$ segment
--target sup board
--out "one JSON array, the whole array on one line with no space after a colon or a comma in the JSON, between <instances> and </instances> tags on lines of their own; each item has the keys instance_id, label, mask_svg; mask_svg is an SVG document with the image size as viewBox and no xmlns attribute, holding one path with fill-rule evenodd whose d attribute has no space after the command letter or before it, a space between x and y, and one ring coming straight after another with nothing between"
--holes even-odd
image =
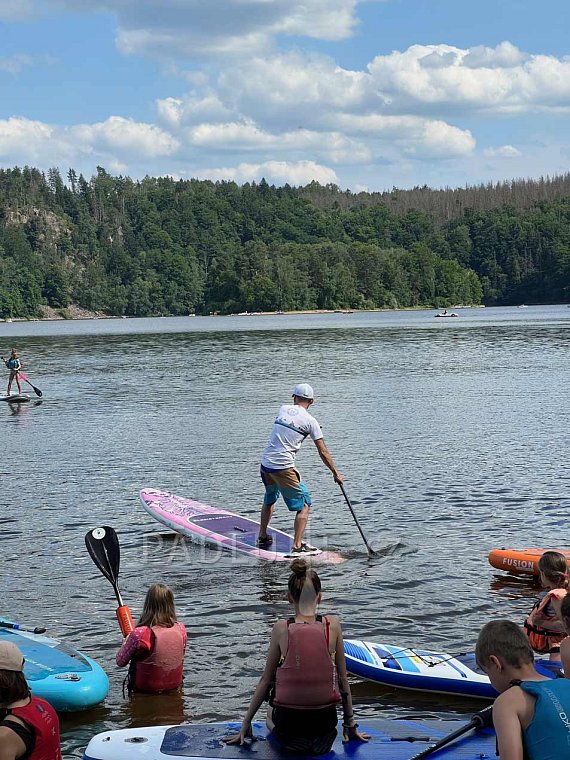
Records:
<instances>
[{"instance_id":1,"label":"sup board","mask_svg":"<svg viewBox=\"0 0 570 760\"><path fill-rule=\"evenodd\" d=\"M489 563L495 568L509 572L519 574L539 575L538 564L540 558L545 551L551 551L546 549L532 548L518 550L507 548L494 549L489 553L488 558ZM570 551L566 550L556 549L554 551L561 552L570 563Z\"/></svg>"},{"instance_id":2,"label":"sup board","mask_svg":"<svg viewBox=\"0 0 570 760\"><path fill-rule=\"evenodd\" d=\"M279 758L314 759L314 755L290 754L280 749L276 741L268 735L265 726L259 723L253 724L253 731L257 739L249 746L224 745L222 737L239 732L240 723L211 723L202 724L125 729L105 732L92 737L84 753L84 760L173 760L183 758L190 760L242 760L246 756L261 760L279 760ZM330 760L409 760L421 751L465 725L462 721L366 719L361 721L360 730L372 735L368 743L342 742L342 725L338 729L338 735L331 752L323 756ZM469 731L436 754L446 760L477 760L494 757L496 737L494 729L485 728Z\"/></svg>"},{"instance_id":3,"label":"sup board","mask_svg":"<svg viewBox=\"0 0 570 760\"><path fill-rule=\"evenodd\" d=\"M387 644L348 639L344 643L347 670L351 673L373 682L387 686L420 691L458 695L475 698L494 699L498 693L492 686L487 676L477 666L474 652L455 656L449 654L418 649L404 648ZM547 677L554 677L561 673L560 664L546 659L536 659L535 664L538 671Z\"/></svg>"},{"instance_id":4,"label":"sup board","mask_svg":"<svg viewBox=\"0 0 570 760\"><path fill-rule=\"evenodd\" d=\"M68 712L91 708L105 699L109 689L108 677L103 670L95 661L64 643L46 636L22 631L16 631L0 627L0 641L8 641L17 645L25 658L24 673L33 695L46 699L57 711Z\"/></svg>"},{"instance_id":5,"label":"sup board","mask_svg":"<svg viewBox=\"0 0 570 760\"><path fill-rule=\"evenodd\" d=\"M5 401L9 403L21 403L30 401L30 396L23 394L10 394L12 395L0 397L0 400Z\"/></svg>"},{"instance_id":6,"label":"sup board","mask_svg":"<svg viewBox=\"0 0 570 760\"><path fill-rule=\"evenodd\" d=\"M346 560L343 556L335 552L323 551L319 549L299 555L291 555L293 537L282 531L270 527L267 532L273 537L273 544L265 550L255 546L259 531L259 522L248 518L161 490L146 488L139 493L144 509L159 522L193 540L230 551L270 561L291 561L295 556L299 556L338 565Z\"/></svg>"}]
</instances>

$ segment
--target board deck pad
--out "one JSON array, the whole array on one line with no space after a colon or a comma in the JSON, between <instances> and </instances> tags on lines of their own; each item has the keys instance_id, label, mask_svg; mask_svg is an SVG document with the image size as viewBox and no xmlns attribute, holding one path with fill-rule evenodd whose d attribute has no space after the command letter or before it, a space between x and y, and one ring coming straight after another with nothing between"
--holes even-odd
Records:
<instances>
[{"instance_id":1,"label":"board deck pad","mask_svg":"<svg viewBox=\"0 0 570 760\"><path fill-rule=\"evenodd\" d=\"M290 561L294 556L308 557L331 563L339 563L346 560L343 556L334 552L317 550L299 555L290 555L294 540L289 534L269 526L267 533L274 539L272 545L266 549L260 549L255 545L259 532L259 522L200 502L157 489L145 488L139 493L142 503L147 512L160 522L192 539L232 551L271 561Z\"/></svg>"},{"instance_id":2,"label":"board deck pad","mask_svg":"<svg viewBox=\"0 0 570 760\"><path fill-rule=\"evenodd\" d=\"M497 692L490 683L489 679L477 665L474 652L465 653L454 656L450 654L378 643L347 639L344 643L346 662L348 671L370 681L386 686L429 692L451 694L474 698L493 699L497 696ZM534 662L540 674L553 678L562 675L560 663L541 658Z\"/></svg>"},{"instance_id":3,"label":"board deck pad","mask_svg":"<svg viewBox=\"0 0 570 760\"><path fill-rule=\"evenodd\" d=\"M254 723L253 730L257 740L247 746L225 745L222 737L239 732L240 723L213 723L110 731L93 737L85 752L84 760L131 760L147 758L154 760L176 758L190 758L194 760L235 760L247 757L257 760L275 760L286 758L306 760L307 755L289 753L283 750L273 738L268 736L264 724ZM347 760L351 758L361 760L409 760L432 744L464 725L467 721L361 719L360 730L370 734L372 739L368 743L342 742L342 725L338 726L338 735L331 752L321 756L324 760ZM468 732L436 754L446 760L477 760L495 757L495 733L491 728Z\"/></svg>"}]
</instances>

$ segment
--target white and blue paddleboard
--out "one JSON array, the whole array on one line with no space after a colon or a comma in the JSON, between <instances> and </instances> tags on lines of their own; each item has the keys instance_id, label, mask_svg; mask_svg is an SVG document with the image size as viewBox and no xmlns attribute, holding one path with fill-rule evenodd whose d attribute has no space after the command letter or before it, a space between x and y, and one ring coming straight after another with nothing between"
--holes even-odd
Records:
<instances>
[{"instance_id":1,"label":"white and blue paddleboard","mask_svg":"<svg viewBox=\"0 0 570 760\"><path fill-rule=\"evenodd\" d=\"M84 760L194 760L242 760L247 757L257 760L279 760L285 758L303 760L314 759L314 755L284 753L262 724L254 723L253 730L257 740L250 745L242 747L224 744L222 737L239 732L240 723L202 724L140 728L110 731L96 735L89 743L84 754ZM360 730L371 735L369 743L349 742L343 744L341 725L332 751L323 756L327 760L409 760L421 751L465 725L462 721L430 721L369 719L360 721ZM496 737L493 729L477 729L465 734L436 754L446 760L477 760L494 757Z\"/></svg>"},{"instance_id":2,"label":"white and blue paddleboard","mask_svg":"<svg viewBox=\"0 0 570 760\"><path fill-rule=\"evenodd\" d=\"M290 561L296 555L292 555L293 537L282 531L270 527L267 532L273 539L272 545L265 549L257 548L256 543L259 532L259 522L200 502L157 489L145 488L140 493L140 498L145 509L152 517L168 527L195 541L232 552L244 554L260 559L272 561ZM344 563L345 557L335 552L316 549L298 556L332 564Z\"/></svg>"},{"instance_id":3,"label":"white and blue paddleboard","mask_svg":"<svg viewBox=\"0 0 570 760\"><path fill-rule=\"evenodd\" d=\"M24 674L33 694L46 700L58 711L69 712L91 708L105 699L110 688L106 673L95 661L64 643L46 636L23 631L18 631L0 627L0 641L8 641L15 644L21 651L25 659Z\"/></svg>"},{"instance_id":4,"label":"white and blue paddleboard","mask_svg":"<svg viewBox=\"0 0 570 760\"><path fill-rule=\"evenodd\" d=\"M442 693L477 698L494 699L498 693L491 684L488 677L477 666L474 653L468 653L455 656L445 653L408 648L386 644L347 639L344 643L347 670L351 673L373 682L386 686L427 692ZM546 659L537 659L535 665L542 674L549 677L555 677L561 673L560 664Z\"/></svg>"},{"instance_id":5,"label":"white and blue paddleboard","mask_svg":"<svg viewBox=\"0 0 570 760\"><path fill-rule=\"evenodd\" d=\"M0 397L0 400L5 401L9 403L20 403L29 402L31 399L29 395L23 394L10 394L12 395L7 395Z\"/></svg>"}]
</instances>

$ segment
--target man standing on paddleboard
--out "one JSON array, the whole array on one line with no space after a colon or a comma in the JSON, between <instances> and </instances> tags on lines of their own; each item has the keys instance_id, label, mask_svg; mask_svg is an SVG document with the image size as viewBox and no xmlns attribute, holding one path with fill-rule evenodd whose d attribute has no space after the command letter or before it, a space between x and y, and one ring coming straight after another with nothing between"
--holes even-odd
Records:
<instances>
[{"instance_id":1,"label":"man standing on paddleboard","mask_svg":"<svg viewBox=\"0 0 570 760\"><path fill-rule=\"evenodd\" d=\"M303 383L295 386L293 393L293 404L284 404L279 410L272 429L269 441L262 456L260 474L265 487L265 495L260 517L260 530L257 542L259 548L268 549L273 542L273 538L267 534L267 529L273 513L274 505L281 493L289 510L295 512L293 553L298 554L314 551L314 548L302 541L307 524L311 498L308 490L295 466L296 455L306 437L310 435L316 446L320 457L332 473L336 483L341 484L343 480L325 444L319 422L307 411L314 402L314 390L309 384Z\"/></svg>"}]
</instances>

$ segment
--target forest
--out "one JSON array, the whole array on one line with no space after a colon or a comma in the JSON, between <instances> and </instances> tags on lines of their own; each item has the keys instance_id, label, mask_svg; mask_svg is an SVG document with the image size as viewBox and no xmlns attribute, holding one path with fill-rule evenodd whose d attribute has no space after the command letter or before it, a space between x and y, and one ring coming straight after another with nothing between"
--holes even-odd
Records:
<instances>
[{"instance_id":1,"label":"forest","mask_svg":"<svg viewBox=\"0 0 570 760\"><path fill-rule=\"evenodd\" d=\"M138 181L110 174L100 167L90 180L70 169L64 179L58 169L42 171L28 167L0 170L0 318L34 318L45 304L66 315L70 304L116 316L176 315L317 309L367 309L568 302L570 282L570 175L538 180L524 180L460 189L432 190L426 187L372 194L343 191L336 186L274 187L264 181L248 184L146 177Z\"/></svg>"}]
</instances>

